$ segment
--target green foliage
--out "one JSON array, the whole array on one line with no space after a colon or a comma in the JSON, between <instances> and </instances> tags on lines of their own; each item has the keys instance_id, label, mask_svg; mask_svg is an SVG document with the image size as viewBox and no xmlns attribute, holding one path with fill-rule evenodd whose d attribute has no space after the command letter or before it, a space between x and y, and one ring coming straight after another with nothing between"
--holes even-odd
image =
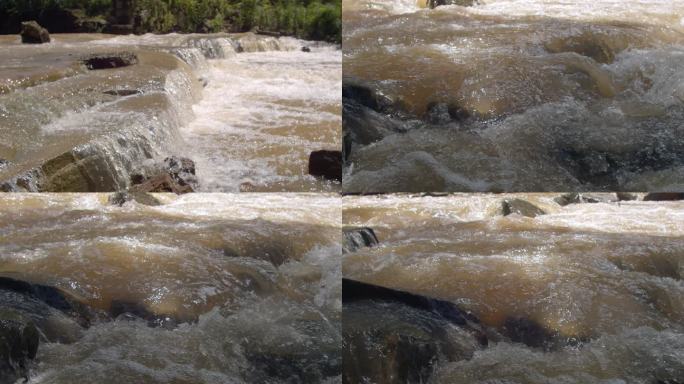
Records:
<instances>
[{"instance_id":1,"label":"green foliage","mask_svg":"<svg viewBox=\"0 0 684 384\"><path fill-rule=\"evenodd\" d=\"M166 33L174 31L183 32L216 32L220 31L239 32L254 30L277 32L302 38L337 42L341 42L341 0L136 0L136 29L142 32ZM39 18L46 10L65 9L82 9L89 15L107 15L111 12L112 0L0 0L0 17L4 15L17 19Z\"/></svg>"}]
</instances>

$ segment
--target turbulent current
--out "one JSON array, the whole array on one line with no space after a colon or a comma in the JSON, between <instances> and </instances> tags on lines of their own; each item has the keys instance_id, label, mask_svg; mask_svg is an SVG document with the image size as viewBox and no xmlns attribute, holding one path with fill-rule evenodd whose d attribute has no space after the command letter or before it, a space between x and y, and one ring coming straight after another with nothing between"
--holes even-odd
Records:
<instances>
[{"instance_id":1,"label":"turbulent current","mask_svg":"<svg viewBox=\"0 0 684 384\"><path fill-rule=\"evenodd\" d=\"M106 194L18 194L0 199L0 317L4 322L14 313L32 318L41 331L41 342L31 370L31 383L262 383L339 382L341 367L340 343L341 276L340 263L340 197L322 194L254 195L194 194L181 196L157 194L154 207L131 201L119 206L110 204ZM68 311L56 300L12 299L26 293L7 282L9 278L56 289L72 303ZM39 288L33 296L44 297L48 288Z\"/></svg>"},{"instance_id":2,"label":"turbulent current","mask_svg":"<svg viewBox=\"0 0 684 384\"><path fill-rule=\"evenodd\" d=\"M343 217L346 227L371 227L380 243L348 252L343 259L343 277L405 293L375 292L383 301L347 301L347 285L343 313L345 377L364 377L371 382L395 383L406 377L409 382L449 383L495 383L546 384L575 383L632 384L681 383L684 378L684 207L681 202L629 201L559 205L554 199L557 195L523 194L515 195L457 195L438 197L401 195L369 197L345 197ZM503 201L510 207L527 207L522 211L504 216ZM383 324L371 320L380 314L384 317ZM410 294L432 300L429 305ZM420 364L431 368L418 371ZM409 367L407 373L396 367Z\"/></svg>"},{"instance_id":3,"label":"turbulent current","mask_svg":"<svg viewBox=\"0 0 684 384\"><path fill-rule=\"evenodd\" d=\"M429 9L414 1L345 0L343 9L345 174L343 190L350 192L417 191L444 190L461 191L654 190L677 190L684 186L683 140L684 106L684 2L667 0L641 1L592 0L503 0L451 1L462 5L447 5Z\"/></svg>"},{"instance_id":4,"label":"turbulent current","mask_svg":"<svg viewBox=\"0 0 684 384\"><path fill-rule=\"evenodd\" d=\"M18 36L0 37L0 191L84 192L120 190L129 187L134 175L152 176L156 164L170 156L184 156L196 162L199 191L229 192L246 191L336 191L340 185L308 175L309 153L340 148L341 97L341 52L337 46L285 37L278 38L247 33L243 34L117 36L97 34L53 35L53 42L41 45L21 45ZM132 56L135 60L115 67L94 68L86 61L93 55L104 57Z\"/></svg>"}]
</instances>

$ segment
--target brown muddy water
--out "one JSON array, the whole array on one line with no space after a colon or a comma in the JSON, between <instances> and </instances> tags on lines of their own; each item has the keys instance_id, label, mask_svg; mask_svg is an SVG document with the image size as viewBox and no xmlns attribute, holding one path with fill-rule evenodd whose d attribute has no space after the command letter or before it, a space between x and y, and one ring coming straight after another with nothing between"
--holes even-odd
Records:
<instances>
[{"instance_id":1,"label":"brown muddy water","mask_svg":"<svg viewBox=\"0 0 684 384\"><path fill-rule=\"evenodd\" d=\"M33 318L42 334L37 356L30 368L30 383L259 383L340 382L341 362L340 346L341 288L340 242L341 202L338 196L322 194L265 194L228 195L224 194L154 195L162 205L150 206L128 201L122 206L110 205L106 194L6 194L0 201L0 276L56 288L93 314L85 324L68 311L47 310L30 300L16 300L4 282L0 280L0 314L5 321L12 312Z\"/></svg>"},{"instance_id":2,"label":"brown muddy water","mask_svg":"<svg viewBox=\"0 0 684 384\"><path fill-rule=\"evenodd\" d=\"M200 191L235 192L242 190L275 191L337 191L341 186L308 176L308 154L314 150L339 148L341 119L341 52L336 46L284 37L278 38L248 34L115 36L94 34L53 35L53 43L39 45L21 45L18 36L0 37L0 188L8 191L84 192L117 190L129 187L131 174L150 174L154 165L170 155L187 156L196 162ZM138 64L113 69L89 70L82 63L83 57L90 54L114 54L132 51L138 58ZM300 51L305 45L312 51L308 54Z\"/></svg>"},{"instance_id":3,"label":"brown muddy water","mask_svg":"<svg viewBox=\"0 0 684 384\"><path fill-rule=\"evenodd\" d=\"M402 195L343 198L343 220L346 227L371 227L375 232L380 244L346 253L343 258L343 277L440 301L427 310L414 299L384 294L386 301L343 301L344 372L346 382L392 383L407 382L444 383L683 383L684 376L684 203L631 201L560 206L550 194L521 194L517 195L455 195L440 197ZM518 198L531 203L546 212L541 216L502 215L502 201ZM437 315L453 305L450 322ZM467 321L453 314L460 312Z\"/></svg>"},{"instance_id":4,"label":"brown muddy water","mask_svg":"<svg viewBox=\"0 0 684 384\"><path fill-rule=\"evenodd\" d=\"M427 10L414 1L344 0L343 66L345 79L344 122L346 153L344 190L350 192L495 191L521 192L571 190L680 190L684 184L682 128L684 121L684 2L665 0L641 1L592 0L480 0L467 7L452 5Z\"/></svg>"}]
</instances>

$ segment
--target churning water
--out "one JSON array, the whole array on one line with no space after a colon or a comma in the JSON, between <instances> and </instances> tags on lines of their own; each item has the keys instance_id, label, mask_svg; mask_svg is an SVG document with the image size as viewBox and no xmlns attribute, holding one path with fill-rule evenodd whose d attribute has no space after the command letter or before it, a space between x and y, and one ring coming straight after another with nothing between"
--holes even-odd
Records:
<instances>
[{"instance_id":1,"label":"churning water","mask_svg":"<svg viewBox=\"0 0 684 384\"><path fill-rule=\"evenodd\" d=\"M416 2L348 0L344 8L344 77L349 91L344 100L346 158L344 191L543 191L566 190L657 190L680 189L684 182L682 128L684 121L684 1L483 0L467 7L452 5L423 10Z\"/></svg>"}]
</instances>

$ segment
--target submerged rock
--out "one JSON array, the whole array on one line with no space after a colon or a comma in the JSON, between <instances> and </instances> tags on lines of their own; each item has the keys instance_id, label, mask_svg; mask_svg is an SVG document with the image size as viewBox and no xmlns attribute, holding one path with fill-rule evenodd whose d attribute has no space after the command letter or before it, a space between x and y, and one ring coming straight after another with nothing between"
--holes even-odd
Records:
<instances>
[{"instance_id":1,"label":"submerged rock","mask_svg":"<svg viewBox=\"0 0 684 384\"><path fill-rule=\"evenodd\" d=\"M319 176L329 180L342 181L342 155L341 151L320 150L311 152L309 158L308 173L313 176Z\"/></svg>"},{"instance_id":2,"label":"submerged rock","mask_svg":"<svg viewBox=\"0 0 684 384\"><path fill-rule=\"evenodd\" d=\"M32 321L8 314L4 309L0 309L0 384L12 384L21 377L28 381L29 367L30 363L36 356L39 344L40 338L38 330Z\"/></svg>"},{"instance_id":3,"label":"submerged rock","mask_svg":"<svg viewBox=\"0 0 684 384\"><path fill-rule=\"evenodd\" d=\"M101 54L96 54L84 58L83 62L87 69L92 70L110 69L124 67L136 64L138 63L138 56L131 52L117 52L119 53Z\"/></svg>"},{"instance_id":4,"label":"submerged rock","mask_svg":"<svg viewBox=\"0 0 684 384\"><path fill-rule=\"evenodd\" d=\"M470 358L474 352L487 344L487 337L481 329L476 318L460 310L455 304L347 279L343 279L343 356L344 360L343 383L366 382L396 384L428 382L432 373L434 364L441 359L456 361Z\"/></svg>"},{"instance_id":5,"label":"submerged rock","mask_svg":"<svg viewBox=\"0 0 684 384\"><path fill-rule=\"evenodd\" d=\"M58 288L45 285L32 283L8 277L0 277L0 292L13 292L24 297L41 303L59 311L75 321L82 326L88 326L100 316L100 314L70 295ZM8 299L9 295L4 298Z\"/></svg>"},{"instance_id":6,"label":"submerged rock","mask_svg":"<svg viewBox=\"0 0 684 384\"><path fill-rule=\"evenodd\" d=\"M126 190L121 192L116 192L109 196L108 200L109 204L120 206L124 204L129 201L134 201L140 204L144 205L153 206L158 206L163 204L153 196L149 194L144 192L134 191L127 192Z\"/></svg>"},{"instance_id":7,"label":"submerged rock","mask_svg":"<svg viewBox=\"0 0 684 384\"><path fill-rule=\"evenodd\" d=\"M343 234L344 238L342 250L344 254L354 252L359 249L365 247L370 247L380 244L372 228L364 227L360 228L343 228Z\"/></svg>"},{"instance_id":8,"label":"submerged rock","mask_svg":"<svg viewBox=\"0 0 684 384\"><path fill-rule=\"evenodd\" d=\"M50 42L51 40L50 36L47 30L39 25L36 21L30 21L26 22L21 22L21 35L22 43L29 44L40 44Z\"/></svg>"},{"instance_id":9,"label":"submerged rock","mask_svg":"<svg viewBox=\"0 0 684 384\"><path fill-rule=\"evenodd\" d=\"M121 97L134 95L143 93L139 90L135 89L119 89L115 90L108 90L103 93L114 96L121 96Z\"/></svg>"},{"instance_id":10,"label":"submerged rock","mask_svg":"<svg viewBox=\"0 0 684 384\"><path fill-rule=\"evenodd\" d=\"M591 203L614 203L619 201L636 199L636 195L625 193L578 193L568 193L554 198L555 202L562 206L565 206L570 204Z\"/></svg>"},{"instance_id":11,"label":"submerged rock","mask_svg":"<svg viewBox=\"0 0 684 384\"><path fill-rule=\"evenodd\" d=\"M302 52L311 52L311 49L309 47L305 46L304 45L301 49Z\"/></svg>"},{"instance_id":12,"label":"submerged rock","mask_svg":"<svg viewBox=\"0 0 684 384\"><path fill-rule=\"evenodd\" d=\"M649 193L644 197L643 201L671 201L684 200L684 193L670 192L660 192L656 193Z\"/></svg>"},{"instance_id":13,"label":"submerged rock","mask_svg":"<svg viewBox=\"0 0 684 384\"><path fill-rule=\"evenodd\" d=\"M502 207L503 215L506 216L513 214L517 214L522 216L529 217L533 218L537 216L546 214L546 212L538 207L524 200L520 199L507 199L502 202Z\"/></svg>"}]
</instances>

